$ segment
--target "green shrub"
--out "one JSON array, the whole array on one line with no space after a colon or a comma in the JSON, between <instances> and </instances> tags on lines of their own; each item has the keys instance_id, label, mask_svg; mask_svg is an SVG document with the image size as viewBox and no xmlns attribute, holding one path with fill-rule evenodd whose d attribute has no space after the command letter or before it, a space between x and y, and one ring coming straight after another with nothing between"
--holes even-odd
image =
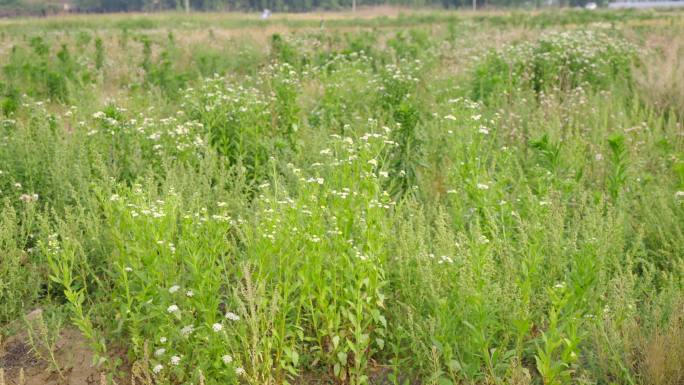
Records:
<instances>
[{"instance_id":1,"label":"green shrub","mask_svg":"<svg viewBox=\"0 0 684 385\"><path fill-rule=\"evenodd\" d=\"M50 53L50 44L41 37L32 37L29 43L31 50L27 50L25 47L13 46L7 63L3 68L5 81L9 88L36 98L48 98L53 101L65 103L71 100L76 90L81 90L85 84L91 83L93 78L91 72L87 66L73 58L67 44L63 44L53 57ZM12 110L11 104L6 107Z\"/></svg>"},{"instance_id":2,"label":"green shrub","mask_svg":"<svg viewBox=\"0 0 684 385\"><path fill-rule=\"evenodd\" d=\"M631 85L632 79L632 66L636 51L632 45L620 39L600 31L585 30L546 34L536 41L509 46L502 51L489 53L473 69L470 83L471 95L476 100L489 101L508 97L520 91L530 91L537 93L559 90L566 91L581 86L587 86L596 90L609 88L615 84Z\"/></svg>"},{"instance_id":3,"label":"green shrub","mask_svg":"<svg viewBox=\"0 0 684 385\"><path fill-rule=\"evenodd\" d=\"M44 294L45 271L41 266L41 259L35 242L43 236L37 231L39 216L36 201L41 197L28 196L21 202L23 206L15 210L7 197L3 202L2 214L0 218L0 246L3 251L2 263L0 265L0 324L16 320L34 308L40 296Z\"/></svg>"},{"instance_id":4,"label":"green shrub","mask_svg":"<svg viewBox=\"0 0 684 385\"><path fill-rule=\"evenodd\" d=\"M184 96L184 104L189 117L198 121L206 128L211 145L215 147L220 154L226 157L230 164L243 164L247 169L249 174L255 177L264 175L264 168L273 148L273 141L277 136L277 131L273 129L271 110L271 99L255 88L249 88L231 83L220 77L207 78L196 88L188 89Z\"/></svg>"}]
</instances>

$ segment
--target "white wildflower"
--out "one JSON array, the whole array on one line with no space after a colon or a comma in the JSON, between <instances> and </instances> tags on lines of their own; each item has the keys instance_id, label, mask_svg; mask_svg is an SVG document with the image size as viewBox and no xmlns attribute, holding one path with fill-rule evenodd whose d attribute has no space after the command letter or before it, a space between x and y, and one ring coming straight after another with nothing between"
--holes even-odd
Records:
<instances>
[{"instance_id":1,"label":"white wildflower","mask_svg":"<svg viewBox=\"0 0 684 385\"><path fill-rule=\"evenodd\" d=\"M172 356L170 360L170 364L175 366L179 365L181 358L182 357L176 356Z\"/></svg>"},{"instance_id":2,"label":"white wildflower","mask_svg":"<svg viewBox=\"0 0 684 385\"><path fill-rule=\"evenodd\" d=\"M154 365L153 370L152 368L154 374L156 374L160 373L163 369L163 365L159 364L155 366Z\"/></svg>"},{"instance_id":3,"label":"white wildflower","mask_svg":"<svg viewBox=\"0 0 684 385\"><path fill-rule=\"evenodd\" d=\"M213 331L215 332L219 332L223 329L223 325L219 323L214 323L212 326Z\"/></svg>"},{"instance_id":4,"label":"white wildflower","mask_svg":"<svg viewBox=\"0 0 684 385\"><path fill-rule=\"evenodd\" d=\"M168 291L172 294L176 292L180 289L180 286L178 285L174 285L170 287Z\"/></svg>"},{"instance_id":5,"label":"white wildflower","mask_svg":"<svg viewBox=\"0 0 684 385\"><path fill-rule=\"evenodd\" d=\"M240 319L240 317L236 314L232 312L228 312L225 314L225 318L230 320L233 321L239 321Z\"/></svg>"},{"instance_id":6,"label":"white wildflower","mask_svg":"<svg viewBox=\"0 0 684 385\"><path fill-rule=\"evenodd\" d=\"M447 256L440 256L439 259L438 264L447 263L453 263L453 259Z\"/></svg>"},{"instance_id":7,"label":"white wildflower","mask_svg":"<svg viewBox=\"0 0 684 385\"><path fill-rule=\"evenodd\" d=\"M193 333L194 329L195 328L191 325L187 325L181 329L181 334L184 336L188 336Z\"/></svg>"},{"instance_id":8,"label":"white wildflower","mask_svg":"<svg viewBox=\"0 0 684 385\"><path fill-rule=\"evenodd\" d=\"M179 311L179 307L177 305L173 304L174 305L170 305L167 309L167 312L170 313L174 313Z\"/></svg>"},{"instance_id":9,"label":"white wildflower","mask_svg":"<svg viewBox=\"0 0 684 385\"><path fill-rule=\"evenodd\" d=\"M224 364L228 364L232 362L233 360L232 356L230 355L224 355L223 354L222 359L224 363Z\"/></svg>"},{"instance_id":10,"label":"white wildflower","mask_svg":"<svg viewBox=\"0 0 684 385\"><path fill-rule=\"evenodd\" d=\"M28 203L31 202L38 200L38 195L36 194L31 195L27 194L22 194L19 198L20 200Z\"/></svg>"}]
</instances>

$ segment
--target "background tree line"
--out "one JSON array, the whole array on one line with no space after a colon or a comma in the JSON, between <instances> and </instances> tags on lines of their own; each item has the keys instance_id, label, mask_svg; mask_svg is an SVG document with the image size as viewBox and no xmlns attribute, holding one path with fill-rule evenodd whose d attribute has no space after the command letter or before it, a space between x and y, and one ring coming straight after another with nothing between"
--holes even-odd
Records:
<instances>
[{"instance_id":1,"label":"background tree line","mask_svg":"<svg viewBox=\"0 0 684 385\"><path fill-rule=\"evenodd\" d=\"M118 12L141 11L184 10L185 5L184 0L0 0L0 16L8 16L24 14L42 14L62 12L67 9L63 5L68 3L68 10L74 12ZM188 0L191 9L197 11L260 11L264 9L268 9L274 12L303 12L315 10L334 10L351 9L353 0ZM449 8L472 7L472 0L356 0L356 6L390 5L414 7L438 7ZM479 6L510 7L537 7L551 4L565 6L583 6L588 0L476 0Z\"/></svg>"}]
</instances>

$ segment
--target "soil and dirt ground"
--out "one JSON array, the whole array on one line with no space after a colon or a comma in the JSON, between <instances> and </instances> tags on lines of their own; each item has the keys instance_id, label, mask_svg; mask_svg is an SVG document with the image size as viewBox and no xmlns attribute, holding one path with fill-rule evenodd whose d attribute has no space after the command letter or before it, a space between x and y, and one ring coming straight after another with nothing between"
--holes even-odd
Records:
<instances>
[{"instance_id":1,"label":"soil and dirt ground","mask_svg":"<svg viewBox=\"0 0 684 385\"><path fill-rule=\"evenodd\" d=\"M96 384L100 383L100 373L92 365L93 353L83 336L75 329L63 330L55 347L55 359L59 365L61 374L50 365L32 346L26 333L20 333L3 342L0 348L0 367L4 372L4 382L0 376L0 385L75 385Z\"/></svg>"}]
</instances>

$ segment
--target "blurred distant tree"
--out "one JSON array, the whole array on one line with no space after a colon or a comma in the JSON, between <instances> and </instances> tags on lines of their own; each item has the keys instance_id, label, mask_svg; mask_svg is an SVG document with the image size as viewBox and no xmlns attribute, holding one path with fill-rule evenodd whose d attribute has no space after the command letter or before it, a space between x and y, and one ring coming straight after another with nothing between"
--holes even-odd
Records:
<instances>
[{"instance_id":1,"label":"blurred distant tree","mask_svg":"<svg viewBox=\"0 0 684 385\"><path fill-rule=\"evenodd\" d=\"M198 11L260 11L267 9L276 12L302 12L316 10L330 10L351 9L353 0L189 0L190 9ZM78 11L99 12L109 12L179 10L185 9L185 0L71 0ZM476 0L478 8L485 6L504 7L540 7L552 4L558 6L583 7L588 2L593 1L600 5L605 5L609 0ZM356 6L385 5L397 5L413 7L434 6L448 8L472 7L472 0L356 0ZM0 7L15 6L21 4L26 0L0 0ZM50 0L40 0L46 2Z\"/></svg>"}]
</instances>

